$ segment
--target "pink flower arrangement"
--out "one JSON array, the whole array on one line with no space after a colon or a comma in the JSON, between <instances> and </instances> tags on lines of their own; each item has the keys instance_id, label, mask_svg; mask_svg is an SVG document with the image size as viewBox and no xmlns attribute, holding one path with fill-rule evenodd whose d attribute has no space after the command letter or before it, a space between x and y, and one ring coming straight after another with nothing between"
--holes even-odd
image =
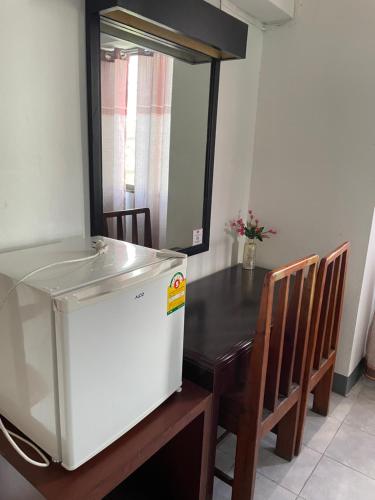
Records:
<instances>
[{"instance_id":1,"label":"pink flower arrangement","mask_svg":"<svg viewBox=\"0 0 375 500\"><path fill-rule=\"evenodd\" d=\"M230 221L230 225L231 229L241 236L244 236L250 239L257 239L262 242L264 238L269 239L272 235L276 235L277 231L274 229L270 229L266 230L264 226L261 226L259 219L256 218L252 210L248 210L249 217L246 223L242 218L235 220Z\"/></svg>"}]
</instances>

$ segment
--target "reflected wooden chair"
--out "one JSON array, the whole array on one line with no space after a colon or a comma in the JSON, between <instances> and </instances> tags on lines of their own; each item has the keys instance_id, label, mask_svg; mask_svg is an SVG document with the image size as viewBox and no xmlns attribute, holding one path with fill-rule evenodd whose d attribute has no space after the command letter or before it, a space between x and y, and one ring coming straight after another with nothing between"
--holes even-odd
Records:
<instances>
[{"instance_id":1,"label":"reflected wooden chair","mask_svg":"<svg viewBox=\"0 0 375 500\"><path fill-rule=\"evenodd\" d=\"M216 468L215 475L232 487L232 500L249 500L253 498L255 480L260 440L273 429L277 432L276 454L287 460L291 460L294 454L303 376L308 344L308 338L318 260L318 256L314 255L268 273L264 282L256 331L248 365L245 384L241 389L225 395L220 402L219 424L228 431L237 434L237 441L234 474L234 479Z\"/></svg>"},{"instance_id":2,"label":"reflected wooden chair","mask_svg":"<svg viewBox=\"0 0 375 500\"><path fill-rule=\"evenodd\" d=\"M318 272L311 324L311 334L309 340L310 344L305 369L302 398L295 452L298 456L302 446L303 432L309 394L313 392L313 411L324 416L328 414L336 357L336 353L339 337L348 255L349 243L347 242L321 260Z\"/></svg>"},{"instance_id":3,"label":"reflected wooden chair","mask_svg":"<svg viewBox=\"0 0 375 500\"><path fill-rule=\"evenodd\" d=\"M116 219L116 236L118 240L124 240L126 224L126 218L131 216L132 226L132 243L139 244L139 232L138 215L144 215L144 246L147 247L152 248L152 237L150 208L136 208L134 209L123 210L119 211L107 212L103 213L104 221L104 229L106 233L104 236L108 236L109 232L109 221L115 219Z\"/></svg>"}]
</instances>

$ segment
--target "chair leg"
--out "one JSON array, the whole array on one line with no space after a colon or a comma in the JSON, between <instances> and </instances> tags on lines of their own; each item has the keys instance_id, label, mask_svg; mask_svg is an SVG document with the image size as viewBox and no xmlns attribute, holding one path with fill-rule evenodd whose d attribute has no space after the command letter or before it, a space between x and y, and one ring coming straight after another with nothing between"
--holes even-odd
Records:
<instances>
[{"instance_id":1,"label":"chair leg","mask_svg":"<svg viewBox=\"0 0 375 500\"><path fill-rule=\"evenodd\" d=\"M302 448L304 428L307 410L307 405L309 393L308 388L308 382L306 388L302 388L302 393L299 411L297 428L296 437L295 448L294 455L298 456Z\"/></svg>"},{"instance_id":2,"label":"chair leg","mask_svg":"<svg viewBox=\"0 0 375 500\"><path fill-rule=\"evenodd\" d=\"M293 459L295 451L295 447L297 430L299 410L299 405L297 402L283 418L278 425L278 432L277 437L276 448L275 453L282 458L289 461Z\"/></svg>"},{"instance_id":3,"label":"chair leg","mask_svg":"<svg viewBox=\"0 0 375 500\"><path fill-rule=\"evenodd\" d=\"M236 454L233 485L232 488L232 500L252 500L254 495L255 482L256 478L256 472L259 450L259 436L257 432L252 432L249 428L244 431L238 433L237 439Z\"/></svg>"},{"instance_id":4,"label":"chair leg","mask_svg":"<svg viewBox=\"0 0 375 500\"><path fill-rule=\"evenodd\" d=\"M333 380L334 370L334 365L332 365L319 382L316 386L314 392L314 397L312 410L320 415L327 416L329 412L329 406Z\"/></svg>"}]
</instances>

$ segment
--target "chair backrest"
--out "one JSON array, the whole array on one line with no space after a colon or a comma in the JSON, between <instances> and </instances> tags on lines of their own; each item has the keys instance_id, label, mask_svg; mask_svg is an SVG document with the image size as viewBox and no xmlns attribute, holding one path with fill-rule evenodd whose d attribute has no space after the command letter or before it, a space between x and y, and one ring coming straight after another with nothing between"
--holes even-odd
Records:
<instances>
[{"instance_id":1,"label":"chair backrest","mask_svg":"<svg viewBox=\"0 0 375 500\"><path fill-rule=\"evenodd\" d=\"M313 358L309 366L317 370L321 365L330 355L332 351L336 351L339 337L346 274L349 248L350 244L346 242L321 260L318 271L316 288L311 325L312 325L312 345Z\"/></svg>"},{"instance_id":2,"label":"chair backrest","mask_svg":"<svg viewBox=\"0 0 375 500\"><path fill-rule=\"evenodd\" d=\"M126 217L131 216L132 226L132 243L139 244L138 215L144 215L144 246L147 247L152 248L152 234L151 225L150 208L136 208L134 209L123 210L119 211L107 212L103 213L104 221L104 226L106 234L103 236L108 236L109 232L109 220L116 219L116 226L117 239L123 240L126 233Z\"/></svg>"},{"instance_id":3,"label":"chair backrest","mask_svg":"<svg viewBox=\"0 0 375 500\"><path fill-rule=\"evenodd\" d=\"M267 273L264 282L254 344L251 351L244 398L244 411L257 412L256 418L260 420L264 408L275 413L281 399L285 400L296 385L301 386L304 371L313 300L317 269L319 259L316 254Z\"/></svg>"}]
</instances>

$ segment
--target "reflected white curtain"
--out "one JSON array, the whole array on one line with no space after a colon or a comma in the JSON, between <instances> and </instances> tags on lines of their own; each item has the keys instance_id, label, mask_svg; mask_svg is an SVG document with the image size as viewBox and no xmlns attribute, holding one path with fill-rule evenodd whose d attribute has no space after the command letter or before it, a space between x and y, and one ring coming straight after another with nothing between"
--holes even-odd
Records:
<instances>
[{"instance_id":1,"label":"reflected white curtain","mask_svg":"<svg viewBox=\"0 0 375 500\"><path fill-rule=\"evenodd\" d=\"M166 246L166 232L168 193L169 165L170 134L172 90L173 66L173 58L159 53L155 53L151 56L145 55L139 55L138 64L138 85L136 133L135 160L135 207L150 207L153 243L153 247L162 248Z\"/></svg>"},{"instance_id":2,"label":"reflected white curtain","mask_svg":"<svg viewBox=\"0 0 375 500\"><path fill-rule=\"evenodd\" d=\"M126 132L128 61L126 53L116 48L113 52L102 51L101 72L102 129L103 205L104 212L125 209L125 150Z\"/></svg>"}]
</instances>

